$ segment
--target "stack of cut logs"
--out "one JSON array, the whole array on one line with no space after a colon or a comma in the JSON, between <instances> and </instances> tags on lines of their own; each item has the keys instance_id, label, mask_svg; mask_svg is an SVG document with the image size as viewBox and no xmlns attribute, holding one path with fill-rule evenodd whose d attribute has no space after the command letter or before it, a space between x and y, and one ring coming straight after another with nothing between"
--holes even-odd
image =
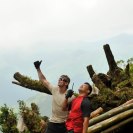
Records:
<instances>
[{"instance_id":1,"label":"stack of cut logs","mask_svg":"<svg viewBox=\"0 0 133 133\"><path fill-rule=\"evenodd\" d=\"M112 133L120 128L126 124L133 122L133 99L132 99L128 101L122 105L111 110L98 116L91 119L89 125L88 132L86 133Z\"/></svg>"}]
</instances>

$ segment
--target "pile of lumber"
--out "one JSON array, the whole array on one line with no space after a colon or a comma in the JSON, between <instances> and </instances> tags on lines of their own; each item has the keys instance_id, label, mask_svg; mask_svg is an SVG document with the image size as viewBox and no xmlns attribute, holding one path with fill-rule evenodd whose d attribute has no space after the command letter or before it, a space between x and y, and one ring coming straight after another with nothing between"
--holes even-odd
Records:
<instances>
[{"instance_id":1,"label":"pile of lumber","mask_svg":"<svg viewBox=\"0 0 133 133\"><path fill-rule=\"evenodd\" d=\"M129 123L133 122L133 99L129 101L120 106L113 109L109 111L91 119L89 125L88 132L86 133L114 133L116 130L116 133L118 129L123 127L125 125Z\"/></svg>"}]
</instances>

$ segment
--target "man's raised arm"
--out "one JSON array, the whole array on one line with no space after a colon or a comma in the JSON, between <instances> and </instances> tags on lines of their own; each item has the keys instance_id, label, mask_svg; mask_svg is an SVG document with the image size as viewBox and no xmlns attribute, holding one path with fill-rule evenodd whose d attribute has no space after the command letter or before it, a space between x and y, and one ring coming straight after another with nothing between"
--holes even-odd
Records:
<instances>
[{"instance_id":1,"label":"man's raised arm","mask_svg":"<svg viewBox=\"0 0 133 133\"><path fill-rule=\"evenodd\" d=\"M42 60L40 61L36 61L35 60L34 65L37 71L39 79L44 85L46 87L51 91L49 85L50 87L50 84L47 80L45 76L43 74L40 68L40 67Z\"/></svg>"}]
</instances>

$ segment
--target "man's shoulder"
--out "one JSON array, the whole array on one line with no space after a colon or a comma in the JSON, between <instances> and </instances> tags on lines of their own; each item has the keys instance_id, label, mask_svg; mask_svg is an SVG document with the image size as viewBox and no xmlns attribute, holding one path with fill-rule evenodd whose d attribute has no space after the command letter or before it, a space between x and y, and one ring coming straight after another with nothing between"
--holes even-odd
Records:
<instances>
[{"instance_id":1,"label":"man's shoulder","mask_svg":"<svg viewBox=\"0 0 133 133\"><path fill-rule=\"evenodd\" d=\"M58 89L60 88L56 85L52 85L51 83L50 87L53 89L59 90Z\"/></svg>"},{"instance_id":2,"label":"man's shoulder","mask_svg":"<svg viewBox=\"0 0 133 133\"><path fill-rule=\"evenodd\" d=\"M81 105L81 109L83 113L83 117L89 117L91 112L92 112L91 104L89 98L87 97L85 97L82 102Z\"/></svg>"},{"instance_id":3,"label":"man's shoulder","mask_svg":"<svg viewBox=\"0 0 133 133\"><path fill-rule=\"evenodd\" d=\"M59 90L59 87L56 85L54 85L50 84L49 87L51 91L52 94Z\"/></svg>"},{"instance_id":4,"label":"man's shoulder","mask_svg":"<svg viewBox=\"0 0 133 133\"><path fill-rule=\"evenodd\" d=\"M86 104L84 105L89 104L90 104L90 101L88 97L84 97L82 103L82 104Z\"/></svg>"}]
</instances>

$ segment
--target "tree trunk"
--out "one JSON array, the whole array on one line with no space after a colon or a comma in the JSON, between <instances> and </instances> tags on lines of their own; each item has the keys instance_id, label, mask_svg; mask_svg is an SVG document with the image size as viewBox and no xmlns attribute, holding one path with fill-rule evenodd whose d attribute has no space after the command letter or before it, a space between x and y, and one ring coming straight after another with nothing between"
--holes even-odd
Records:
<instances>
[{"instance_id":1,"label":"tree trunk","mask_svg":"<svg viewBox=\"0 0 133 133\"><path fill-rule=\"evenodd\" d=\"M37 91L51 95L52 95L50 91L42 84L43 83L37 80L33 80L28 77L25 76L20 74L21 73L17 72L14 74L14 78L19 82L13 81L12 83L26 88L29 89Z\"/></svg>"},{"instance_id":2,"label":"tree trunk","mask_svg":"<svg viewBox=\"0 0 133 133\"><path fill-rule=\"evenodd\" d=\"M91 79L92 79L92 78L95 73L94 69L93 69L92 65L88 65L90 66L87 66L87 70L89 74Z\"/></svg>"},{"instance_id":3,"label":"tree trunk","mask_svg":"<svg viewBox=\"0 0 133 133\"><path fill-rule=\"evenodd\" d=\"M117 67L118 69L118 67L115 60L109 45L107 44L103 46L107 60L109 66L109 70L112 74L114 72Z\"/></svg>"},{"instance_id":4,"label":"tree trunk","mask_svg":"<svg viewBox=\"0 0 133 133\"><path fill-rule=\"evenodd\" d=\"M125 72L128 77L130 77L130 72L129 71L130 67L129 62L126 66Z\"/></svg>"}]
</instances>

